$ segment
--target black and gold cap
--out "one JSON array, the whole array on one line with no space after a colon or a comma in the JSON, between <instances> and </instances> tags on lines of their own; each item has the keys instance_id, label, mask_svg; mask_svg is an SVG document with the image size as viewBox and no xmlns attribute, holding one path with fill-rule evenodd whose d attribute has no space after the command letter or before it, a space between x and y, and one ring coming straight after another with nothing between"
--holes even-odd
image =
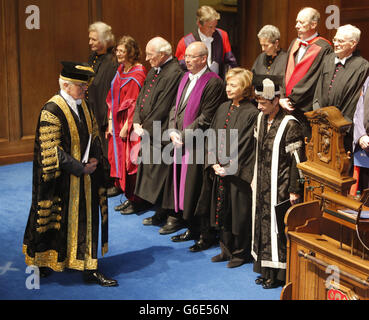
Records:
<instances>
[{"instance_id":1,"label":"black and gold cap","mask_svg":"<svg viewBox=\"0 0 369 320\"><path fill-rule=\"evenodd\" d=\"M75 62L69 61L62 61L61 63L63 67L60 76L61 79L68 81L76 82L81 83L85 83L89 84L95 75L94 70L86 63Z\"/></svg>"}]
</instances>

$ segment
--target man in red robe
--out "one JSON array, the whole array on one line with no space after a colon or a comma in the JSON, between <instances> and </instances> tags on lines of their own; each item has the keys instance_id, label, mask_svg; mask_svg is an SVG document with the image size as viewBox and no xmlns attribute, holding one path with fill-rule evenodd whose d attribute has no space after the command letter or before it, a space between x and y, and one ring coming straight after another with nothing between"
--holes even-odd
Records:
<instances>
[{"instance_id":1,"label":"man in red robe","mask_svg":"<svg viewBox=\"0 0 369 320\"><path fill-rule=\"evenodd\" d=\"M327 55L332 52L332 47L329 41L318 35L317 30L320 17L319 12L315 9L309 7L301 9L297 16L296 27L298 37L293 40L288 50L288 57L284 83L284 98L279 100L282 108L292 113L302 124L304 136L311 137L311 128L309 123L304 115L304 113L312 110L312 105L317 82L319 77L323 58Z\"/></svg>"},{"instance_id":2,"label":"man in red robe","mask_svg":"<svg viewBox=\"0 0 369 320\"><path fill-rule=\"evenodd\" d=\"M183 37L178 43L175 55L179 61L182 68L187 72L187 67L185 61L185 52L187 47L192 43L198 41L202 41L207 46L209 54L208 57L208 65L211 71L215 72L223 79L228 68L238 67L236 59L232 52L231 46L227 32L216 27L220 16L218 12L209 6L202 6L197 11L197 23L198 29L195 31Z\"/></svg>"}]
</instances>

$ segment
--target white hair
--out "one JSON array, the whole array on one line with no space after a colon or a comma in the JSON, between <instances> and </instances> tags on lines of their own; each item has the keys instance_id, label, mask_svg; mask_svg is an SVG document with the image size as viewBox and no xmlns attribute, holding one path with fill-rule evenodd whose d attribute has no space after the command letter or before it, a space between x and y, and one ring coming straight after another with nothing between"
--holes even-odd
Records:
<instances>
[{"instance_id":1,"label":"white hair","mask_svg":"<svg viewBox=\"0 0 369 320\"><path fill-rule=\"evenodd\" d=\"M270 41L271 43L275 43L278 40L280 40L280 32L278 28L272 25L266 25L259 31L258 35L257 35L259 39L266 39Z\"/></svg>"},{"instance_id":2,"label":"white hair","mask_svg":"<svg viewBox=\"0 0 369 320\"><path fill-rule=\"evenodd\" d=\"M159 53L163 53L168 56L172 55L172 47L170 43L168 41L161 37L156 37L152 39L148 42L154 47L155 51Z\"/></svg>"},{"instance_id":3,"label":"white hair","mask_svg":"<svg viewBox=\"0 0 369 320\"><path fill-rule=\"evenodd\" d=\"M361 33L360 29L350 24L346 24L346 25L341 26L337 29L337 33L339 32L349 36L350 40L353 40L357 42L357 43L360 41Z\"/></svg>"},{"instance_id":4,"label":"white hair","mask_svg":"<svg viewBox=\"0 0 369 320\"><path fill-rule=\"evenodd\" d=\"M90 25L88 31L91 32L96 32L101 43L102 42L106 48L114 47L115 43L115 37L113 33L112 34L112 30L111 26L107 25L106 23L99 21L97 21Z\"/></svg>"},{"instance_id":5,"label":"white hair","mask_svg":"<svg viewBox=\"0 0 369 320\"><path fill-rule=\"evenodd\" d=\"M60 89L64 90L64 85L66 84L70 84L73 82L66 80L65 80L61 78L59 78L59 85Z\"/></svg>"}]
</instances>

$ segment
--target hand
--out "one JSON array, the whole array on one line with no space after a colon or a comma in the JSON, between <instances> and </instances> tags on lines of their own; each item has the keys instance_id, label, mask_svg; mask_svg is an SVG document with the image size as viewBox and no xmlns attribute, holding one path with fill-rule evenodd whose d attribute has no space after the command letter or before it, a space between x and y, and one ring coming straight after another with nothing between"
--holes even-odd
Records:
<instances>
[{"instance_id":1,"label":"hand","mask_svg":"<svg viewBox=\"0 0 369 320\"><path fill-rule=\"evenodd\" d=\"M172 132L170 135L170 138L175 147L178 148L183 146L183 142L182 141L181 136L180 134L176 132Z\"/></svg>"},{"instance_id":2,"label":"hand","mask_svg":"<svg viewBox=\"0 0 369 320\"><path fill-rule=\"evenodd\" d=\"M125 139L127 138L128 132L128 128L124 126L123 128L122 126L122 128L119 135L121 137L119 138Z\"/></svg>"},{"instance_id":3,"label":"hand","mask_svg":"<svg viewBox=\"0 0 369 320\"><path fill-rule=\"evenodd\" d=\"M212 166L214 171L216 175L218 175L222 177L225 176L226 173L225 169L218 164L216 164Z\"/></svg>"},{"instance_id":4,"label":"hand","mask_svg":"<svg viewBox=\"0 0 369 320\"><path fill-rule=\"evenodd\" d=\"M104 132L106 133L103 135L105 135L105 139L108 139L110 134L111 135L113 134L109 131L111 130L108 130Z\"/></svg>"},{"instance_id":5,"label":"hand","mask_svg":"<svg viewBox=\"0 0 369 320\"><path fill-rule=\"evenodd\" d=\"M83 171L84 174L91 174L95 171L97 167L98 161L96 158L90 158L88 163L85 164Z\"/></svg>"},{"instance_id":6,"label":"hand","mask_svg":"<svg viewBox=\"0 0 369 320\"><path fill-rule=\"evenodd\" d=\"M256 182L254 178L253 176L253 178L250 185L253 192L256 192Z\"/></svg>"},{"instance_id":7,"label":"hand","mask_svg":"<svg viewBox=\"0 0 369 320\"><path fill-rule=\"evenodd\" d=\"M279 102L280 106L285 110L289 112L291 112L295 110L295 109L292 105L289 99L287 98L283 98L285 99L280 99Z\"/></svg>"},{"instance_id":8,"label":"hand","mask_svg":"<svg viewBox=\"0 0 369 320\"><path fill-rule=\"evenodd\" d=\"M362 149L365 150L369 151L369 136L367 135L363 136L359 139L359 144Z\"/></svg>"},{"instance_id":9,"label":"hand","mask_svg":"<svg viewBox=\"0 0 369 320\"><path fill-rule=\"evenodd\" d=\"M105 133L105 139L108 139L109 135L113 136L111 135L113 135L112 128L112 120L109 119L108 123L108 127Z\"/></svg>"},{"instance_id":10,"label":"hand","mask_svg":"<svg viewBox=\"0 0 369 320\"><path fill-rule=\"evenodd\" d=\"M291 205L293 205L299 202L300 198L300 195L295 193L290 193L290 201Z\"/></svg>"},{"instance_id":11,"label":"hand","mask_svg":"<svg viewBox=\"0 0 369 320\"><path fill-rule=\"evenodd\" d=\"M133 129L136 135L141 136L144 134L144 129L143 131L142 125L138 124L139 123L134 123L133 125Z\"/></svg>"}]
</instances>

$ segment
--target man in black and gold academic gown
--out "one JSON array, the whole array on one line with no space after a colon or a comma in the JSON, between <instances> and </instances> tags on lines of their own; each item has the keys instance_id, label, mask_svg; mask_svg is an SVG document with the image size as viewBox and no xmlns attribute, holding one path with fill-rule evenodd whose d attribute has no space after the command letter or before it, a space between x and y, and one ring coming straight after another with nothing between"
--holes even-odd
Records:
<instances>
[{"instance_id":1,"label":"man in black and gold academic gown","mask_svg":"<svg viewBox=\"0 0 369 320\"><path fill-rule=\"evenodd\" d=\"M133 125L134 131L130 138L136 135L141 137L141 148L140 157L142 160L138 166L135 191L135 195L144 200L151 205L143 203L138 206L128 202L127 206L121 212L125 214L141 211L153 206L154 205L157 209L154 216L143 219L143 225L159 225L167 219L168 210L162 209L163 194L171 191L165 190L165 180L169 172L169 166L161 161L162 150L165 146L162 142L162 134L167 129L168 125L169 114L177 91L178 85L183 73L177 59L172 56L172 47L168 41L160 37L155 37L148 42L146 46L146 58L152 67L145 80L144 84L136 101L136 107L133 119ZM150 154L149 159L145 158L148 153ZM159 158L154 159L155 155Z\"/></svg>"},{"instance_id":2,"label":"man in black and gold academic gown","mask_svg":"<svg viewBox=\"0 0 369 320\"><path fill-rule=\"evenodd\" d=\"M23 242L23 249L26 264L39 267L41 277L49 275L52 270L60 272L67 268L83 271L84 282L95 283L105 286L115 286L118 282L107 278L98 271L97 248L98 248L99 208L101 213L102 229L102 254L106 253L108 249L108 210L103 181L103 175L100 161L102 156L101 143L94 118L83 100L90 80L94 75L93 69L86 64L71 62L62 62L63 66L59 80L61 91L45 104L41 110L36 130L35 139L33 169L33 181L32 202Z\"/></svg>"},{"instance_id":3,"label":"man in black and gold academic gown","mask_svg":"<svg viewBox=\"0 0 369 320\"><path fill-rule=\"evenodd\" d=\"M334 52L326 56L323 61L321 72L317 85L314 97L313 110L320 108L331 106L337 107L345 118L352 122L362 87L368 75L369 69L369 62L361 56L356 49L359 42L361 33L359 29L351 25L345 25L338 28L335 36L333 40L334 48ZM353 135L352 128L346 134L344 138L345 151L352 151Z\"/></svg>"},{"instance_id":4,"label":"man in black and gold academic gown","mask_svg":"<svg viewBox=\"0 0 369 320\"><path fill-rule=\"evenodd\" d=\"M330 42L324 38L318 35L317 31L320 15L318 11L312 8L304 8L298 13L296 21L296 29L299 37L293 40L287 52L287 63L284 84L284 89L282 93L283 99L279 99L281 107L294 115L300 122L303 128L303 132L304 136L311 137L311 128L309 123L304 114L304 113L312 110L313 100L317 82L320 74L322 60L328 54L332 52L332 48Z\"/></svg>"},{"instance_id":5,"label":"man in black and gold academic gown","mask_svg":"<svg viewBox=\"0 0 369 320\"><path fill-rule=\"evenodd\" d=\"M192 43L187 47L185 57L187 69L189 70L182 79L178 89L175 107L172 109L169 124L170 138L175 148L172 183L174 195L174 206L175 214L169 217L167 223L159 232L164 235L175 231L176 220L184 219L189 229L182 234L172 237L172 241L183 241L200 238L194 245L190 247L190 251L195 252L205 250L215 243L215 236L210 227L210 216L199 216L194 214L201 191L204 165L204 159L198 159L197 155L205 150L204 141L196 138L196 133L205 132L209 127L216 111L221 103L226 100L224 82L216 73L210 71L207 65L207 59L208 51L206 45L202 42L198 41ZM181 160L176 154L180 152Z\"/></svg>"}]
</instances>

